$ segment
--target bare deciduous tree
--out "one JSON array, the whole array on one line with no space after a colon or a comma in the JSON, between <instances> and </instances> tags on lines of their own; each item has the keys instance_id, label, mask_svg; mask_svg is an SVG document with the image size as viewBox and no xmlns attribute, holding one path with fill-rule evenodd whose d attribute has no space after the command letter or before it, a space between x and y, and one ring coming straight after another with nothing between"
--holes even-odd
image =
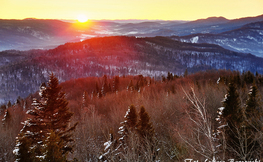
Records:
<instances>
[{"instance_id":1,"label":"bare deciduous tree","mask_svg":"<svg viewBox=\"0 0 263 162\"><path fill-rule=\"evenodd\" d=\"M188 93L183 89L184 95L185 93L186 98L190 103L191 105L190 110L185 110L193 124L191 138L183 137L179 132L179 135L193 150L207 159L214 161L216 160L217 151L216 148L216 144L213 133L212 124L212 120L206 109L205 100L203 102L197 97L195 92L193 88L192 87L190 93Z\"/></svg>"}]
</instances>

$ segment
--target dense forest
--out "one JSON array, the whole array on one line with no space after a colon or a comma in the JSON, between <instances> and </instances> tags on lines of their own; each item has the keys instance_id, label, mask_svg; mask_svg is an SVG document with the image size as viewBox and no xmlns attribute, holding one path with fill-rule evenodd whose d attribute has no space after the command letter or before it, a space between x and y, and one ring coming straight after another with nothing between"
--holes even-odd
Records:
<instances>
[{"instance_id":1,"label":"dense forest","mask_svg":"<svg viewBox=\"0 0 263 162\"><path fill-rule=\"evenodd\" d=\"M244 71L250 71L253 73L263 73L263 58L249 54L234 52L223 48L218 45L180 42L168 37L152 37L140 38L124 36L113 36L109 37L95 38L85 40L81 42L72 43L68 43L49 50L41 50L19 51L12 50L0 52L0 104L10 101L14 103L19 96L23 98L27 97L31 93L37 91L40 84L47 81L50 73L53 72L56 77L62 82L72 79L91 77L100 77L104 75L110 76L135 75L140 75L154 77L158 79L169 71L177 75L182 75L187 68L190 73L207 70L216 70L220 69Z\"/></svg>"},{"instance_id":2,"label":"dense forest","mask_svg":"<svg viewBox=\"0 0 263 162\"><path fill-rule=\"evenodd\" d=\"M57 161L179 161L190 159L202 161L208 160L225 161L232 159L242 161L250 160L254 161L263 159L263 139L262 135L263 127L262 123L263 109L262 97L263 91L263 76L257 73L220 70L215 70L190 74L186 70L182 76L175 75L170 72L160 80L141 75L131 76L114 76L92 77L73 79L59 84L55 75L51 74L49 82L41 84L39 91L24 98L18 98L15 104L2 105L0 109L1 124L0 129L0 161Z\"/></svg>"}]
</instances>

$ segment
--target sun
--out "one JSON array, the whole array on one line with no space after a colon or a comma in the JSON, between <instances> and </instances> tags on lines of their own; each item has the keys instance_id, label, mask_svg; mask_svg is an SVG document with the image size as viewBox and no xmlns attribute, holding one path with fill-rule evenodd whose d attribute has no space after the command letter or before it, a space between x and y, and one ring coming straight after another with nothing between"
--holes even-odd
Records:
<instances>
[{"instance_id":1,"label":"sun","mask_svg":"<svg viewBox=\"0 0 263 162\"><path fill-rule=\"evenodd\" d=\"M82 23L89 21L88 20L87 16L85 15L78 15L77 20Z\"/></svg>"}]
</instances>

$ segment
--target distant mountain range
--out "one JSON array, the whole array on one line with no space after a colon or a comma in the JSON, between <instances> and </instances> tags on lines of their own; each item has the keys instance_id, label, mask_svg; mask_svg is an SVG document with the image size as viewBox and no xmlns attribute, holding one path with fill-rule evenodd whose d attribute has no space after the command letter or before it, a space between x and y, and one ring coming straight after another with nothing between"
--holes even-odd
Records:
<instances>
[{"instance_id":1,"label":"distant mountain range","mask_svg":"<svg viewBox=\"0 0 263 162\"><path fill-rule=\"evenodd\" d=\"M217 34L195 34L186 36L178 37L176 36L172 37L173 39L183 41L181 42L202 43L216 44L228 49L234 51L246 53L250 53L255 55L261 57L263 56L263 21L259 22L258 22L247 24L237 29Z\"/></svg>"},{"instance_id":2,"label":"distant mountain range","mask_svg":"<svg viewBox=\"0 0 263 162\"><path fill-rule=\"evenodd\" d=\"M205 19L201 19L193 21L146 21L148 20L142 21L135 20L129 21L110 21L106 20L100 21L91 21L87 23L76 23L57 20L40 20L36 19L14 20L0 20L0 51L14 49L18 50L41 49L51 49L61 44L68 42L76 42L95 37L114 36L122 35L129 36L144 37L167 36L174 36L174 39L190 42L192 38L195 42L198 39L197 43L210 43L219 45L225 48L239 52L248 53L263 57L262 47L262 27L251 27L255 24L262 24L263 19L263 15L255 17L249 17L231 20L229 20L223 17L212 17Z\"/></svg>"},{"instance_id":3,"label":"distant mountain range","mask_svg":"<svg viewBox=\"0 0 263 162\"><path fill-rule=\"evenodd\" d=\"M73 37L80 35L74 28L73 30L72 24L64 22L57 20L47 20L29 19L24 20L0 20L0 50L8 50L13 49L22 50L26 50L38 48L46 48L44 47L54 48L59 45L68 42L66 41L71 41Z\"/></svg>"},{"instance_id":4,"label":"distant mountain range","mask_svg":"<svg viewBox=\"0 0 263 162\"><path fill-rule=\"evenodd\" d=\"M263 73L263 15L255 17L250 17L232 20L221 17L213 17L192 21L140 21L136 20L128 21L93 21L86 23L76 23L57 20L40 20L36 19L14 20L0 20L0 55L0 103L5 103L9 101L14 102L18 96L25 97L36 91L41 83L47 81L48 75L52 72L62 81L84 77L93 76L101 76L105 74L110 76L119 75L140 75L149 76L159 78L166 75L170 72L181 76L187 68L190 73L202 70L215 69L225 69L243 71L247 71Z\"/></svg>"},{"instance_id":5,"label":"distant mountain range","mask_svg":"<svg viewBox=\"0 0 263 162\"><path fill-rule=\"evenodd\" d=\"M112 37L94 38L75 43L67 43L56 48L48 50L15 51L13 50L0 52L0 84L0 102L5 103L10 100L14 102L18 96L25 97L38 90L41 83L47 81L48 75L52 72L62 81L84 77L93 76L101 76L105 74L110 76L119 75L137 75L141 74L145 76L157 77L166 76L168 71L181 76L187 68L190 73L202 70L213 69L224 69L256 72L263 73L263 58L257 57L253 55L235 52L223 48L217 45L209 44L204 44L190 43L178 41L168 37L154 37L138 38L129 36L110 36Z\"/></svg>"}]
</instances>

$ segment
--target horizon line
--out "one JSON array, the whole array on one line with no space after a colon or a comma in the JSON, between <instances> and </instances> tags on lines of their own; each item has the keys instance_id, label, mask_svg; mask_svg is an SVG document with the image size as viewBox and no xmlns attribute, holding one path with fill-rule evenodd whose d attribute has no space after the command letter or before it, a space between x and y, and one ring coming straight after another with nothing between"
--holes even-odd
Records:
<instances>
[{"instance_id":1,"label":"horizon line","mask_svg":"<svg viewBox=\"0 0 263 162\"><path fill-rule=\"evenodd\" d=\"M259 14L261 15L254 16L240 17L232 19L229 19L223 16L210 16L205 18L201 18L190 20L185 20L169 19L88 19L88 21L189 21L204 20L210 18L224 18L228 20L234 20L238 19L247 18L263 16L263 14ZM70 21L77 21L77 19L72 19L56 18L40 18L32 17L29 17L21 19L17 18L19 19L13 18L8 19L2 18L0 18L0 20L31 20L29 19L34 20L53 20Z\"/></svg>"}]
</instances>

